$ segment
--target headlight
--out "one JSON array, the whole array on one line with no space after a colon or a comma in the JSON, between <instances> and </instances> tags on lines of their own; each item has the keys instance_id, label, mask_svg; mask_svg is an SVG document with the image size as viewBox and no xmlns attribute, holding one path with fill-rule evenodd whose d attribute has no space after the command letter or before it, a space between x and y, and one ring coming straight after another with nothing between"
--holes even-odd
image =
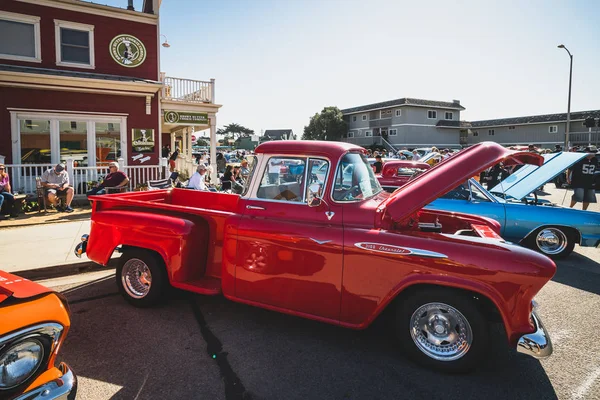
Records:
<instances>
[{"instance_id":1,"label":"headlight","mask_svg":"<svg viewBox=\"0 0 600 400\"><path fill-rule=\"evenodd\" d=\"M11 346L0 354L0 389L10 389L15 387L24 382L36 373L44 358L44 347L41 342L33 338L28 338Z\"/></svg>"}]
</instances>

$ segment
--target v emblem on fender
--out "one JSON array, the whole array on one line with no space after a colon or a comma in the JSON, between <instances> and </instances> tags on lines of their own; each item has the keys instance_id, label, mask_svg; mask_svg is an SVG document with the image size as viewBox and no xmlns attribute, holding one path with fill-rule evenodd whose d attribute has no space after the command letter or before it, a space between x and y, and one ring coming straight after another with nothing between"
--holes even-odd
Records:
<instances>
[{"instance_id":1,"label":"v emblem on fender","mask_svg":"<svg viewBox=\"0 0 600 400\"><path fill-rule=\"evenodd\" d=\"M331 242L331 240L319 240L312 238L310 238L310 239L318 244L325 244Z\"/></svg>"}]
</instances>

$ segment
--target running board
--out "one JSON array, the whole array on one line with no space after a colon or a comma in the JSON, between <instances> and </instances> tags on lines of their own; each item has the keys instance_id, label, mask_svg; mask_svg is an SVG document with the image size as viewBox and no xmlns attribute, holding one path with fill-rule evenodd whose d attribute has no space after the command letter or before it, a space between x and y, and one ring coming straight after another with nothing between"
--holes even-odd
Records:
<instances>
[{"instance_id":1,"label":"running board","mask_svg":"<svg viewBox=\"0 0 600 400\"><path fill-rule=\"evenodd\" d=\"M200 294L207 295L217 295L221 294L221 279L212 277L204 277L204 278L197 280L186 282L172 282L171 285L176 288Z\"/></svg>"}]
</instances>

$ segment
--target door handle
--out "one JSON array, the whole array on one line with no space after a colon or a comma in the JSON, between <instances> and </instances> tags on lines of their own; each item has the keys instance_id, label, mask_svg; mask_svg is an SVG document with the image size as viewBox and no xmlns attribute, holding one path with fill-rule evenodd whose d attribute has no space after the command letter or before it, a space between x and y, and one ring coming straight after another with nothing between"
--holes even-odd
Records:
<instances>
[{"instance_id":1,"label":"door handle","mask_svg":"<svg viewBox=\"0 0 600 400\"><path fill-rule=\"evenodd\" d=\"M250 210L263 210L261 211L267 210L263 207L250 205L247 205L246 208Z\"/></svg>"}]
</instances>

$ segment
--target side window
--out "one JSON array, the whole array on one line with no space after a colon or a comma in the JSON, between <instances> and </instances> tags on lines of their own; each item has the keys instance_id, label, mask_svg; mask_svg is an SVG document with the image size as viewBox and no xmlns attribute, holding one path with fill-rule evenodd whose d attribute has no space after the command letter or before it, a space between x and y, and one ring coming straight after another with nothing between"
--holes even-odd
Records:
<instances>
[{"instance_id":1,"label":"side window","mask_svg":"<svg viewBox=\"0 0 600 400\"><path fill-rule=\"evenodd\" d=\"M261 180L257 194L257 198L261 199L292 202L303 202L305 168L307 159L294 157L271 157L268 162Z\"/></svg>"},{"instance_id":2,"label":"side window","mask_svg":"<svg viewBox=\"0 0 600 400\"><path fill-rule=\"evenodd\" d=\"M326 160L318 159L309 159L309 168L310 174L308 177L308 184L305 190L308 190L308 187L317 183L321 189L320 190L319 196L322 196L325 189L326 184L326 180L329 170L329 164ZM308 198L306 194L305 192L305 198Z\"/></svg>"}]
</instances>

